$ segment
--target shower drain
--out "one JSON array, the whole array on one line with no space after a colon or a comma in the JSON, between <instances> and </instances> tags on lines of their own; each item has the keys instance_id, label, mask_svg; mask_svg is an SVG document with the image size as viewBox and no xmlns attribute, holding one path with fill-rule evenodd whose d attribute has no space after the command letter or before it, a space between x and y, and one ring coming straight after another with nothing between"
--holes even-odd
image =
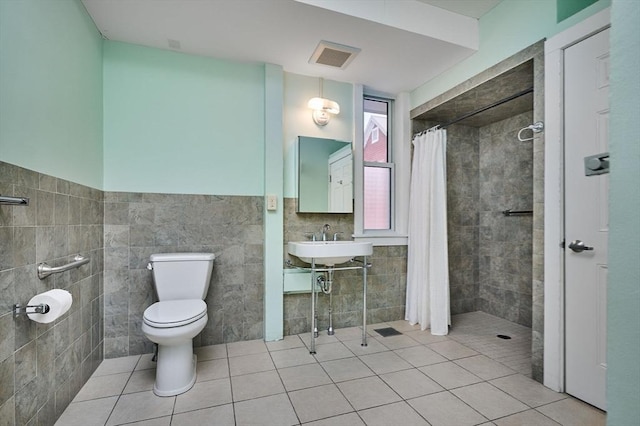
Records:
<instances>
[{"instance_id":1,"label":"shower drain","mask_svg":"<svg viewBox=\"0 0 640 426\"><path fill-rule=\"evenodd\" d=\"M507 335L500 334L495 337L497 337L501 339L507 340L511 339L511 337Z\"/></svg>"}]
</instances>

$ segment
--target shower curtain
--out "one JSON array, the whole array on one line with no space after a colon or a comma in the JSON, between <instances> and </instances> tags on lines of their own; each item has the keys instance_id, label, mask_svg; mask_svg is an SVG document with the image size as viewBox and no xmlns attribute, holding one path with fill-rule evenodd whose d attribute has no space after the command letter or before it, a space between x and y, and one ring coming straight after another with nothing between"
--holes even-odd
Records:
<instances>
[{"instance_id":1,"label":"shower curtain","mask_svg":"<svg viewBox=\"0 0 640 426\"><path fill-rule=\"evenodd\" d=\"M406 319L412 324L420 324L422 331L430 327L432 335L447 335L450 322L449 286L447 236L446 162L446 129L436 129L417 135L413 141L414 148L410 192L407 283L406 302Z\"/></svg>"}]
</instances>

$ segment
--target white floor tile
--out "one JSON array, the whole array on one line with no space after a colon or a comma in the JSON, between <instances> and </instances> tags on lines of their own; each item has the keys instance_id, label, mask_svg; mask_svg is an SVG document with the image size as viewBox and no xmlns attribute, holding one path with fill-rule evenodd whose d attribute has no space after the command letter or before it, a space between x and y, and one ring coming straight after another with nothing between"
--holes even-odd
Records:
<instances>
[{"instance_id":1,"label":"white floor tile","mask_svg":"<svg viewBox=\"0 0 640 426\"><path fill-rule=\"evenodd\" d=\"M155 382L156 370L154 369L147 369L143 370L134 371L131 375L123 392L125 394L143 391L152 390Z\"/></svg>"},{"instance_id":2,"label":"white floor tile","mask_svg":"<svg viewBox=\"0 0 640 426\"><path fill-rule=\"evenodd\" d=\"M229 363L228 359L225 358L221 359L215 359L199 362L197 364L196 368L197 380L198 382L229 377Z\"/></svg>"},{"instance_id":3,"label":"white floor tile","mask_svg":"<svg viewBox=\"0 0 640 426\"><path fill-rule=\"evenodd\" d=\"M140 355L131 356L118 358L108 359L103 360L96 370L93 374L93 376L100 376L128 372L132 372L140 358Z\"/></svg>"},{"instance_id":4,"label":"white floor tile","mask_svg":"<svg viewBox=\"0 0 640 426\"><path fill-rule=\"evenodd\" d=\"M320 362L351 357L355 355L341 342L336 342L327 344L319 345L316 348L316 353L314 356L316 360Z\"/></svg>"},{"instance_id":5,"label":"white floor tile","mask_svg":"<svg viewBox=\"0 0 640 426\"><path fill-rule=\"evenodd\" d=\"M407 402L404 401L382 406L359 411L359 414L366 423L367 426L387 426L392 425L415 426L430 426Z\"/></svg>"},{"instance_id":6,"label":"white floor tile","mask_svg":"<svg viewBox=\"0 0 640 426\"><path fill-rule=\"evenodd\" d=\"M265 342L262 340L253 340L249 341L243 341L231 343L226 344L228 357L244 356L247 355L264 353L268 351Z\"/></svg>"},{"instance_id":7,"label":"white floor tile","mask_svg":"<svg viewBox=\"0 0 640 426\"><path fill-rule=\"evenodd\" d=\"M215 421L215 426L235 426L235 422L233 406L232 403L220 406L212 407L204 409L191 411L174 415L171 421L171 426L202 426L211 424Z\"/></svg>"},{"instance_id":8,"label":"white floor tile","mask_svg":"<svg viewBox=\"0 0 640 426\"><path fill-rule=\"evenodd\" d=\"M533 408L566 398L566 394L556 392L529 378L519 374L515 374L509 376L493 380L490 383Z\"/></svg>"},{"instance_id":9,"label":"white floor tile","mask_svg":"<svg viewBox=\"0 0 640 426\"><path fill-rule=\"evenodd\" d=\"M188 392L181 394L176 397L175 408L173 409L174 413L179 413L232 403L231 387L229 378L219 379L196 383Z\"/></svg>"},{"instance_id":10,"label":"white floor tile","mask_svg":"<svg viewBox=\"0 0 640 426\"><path fill-rule=\"evenodd\" d=\"M559 426L559 424L548 417L534 410L530 410L494 420L494 423L498 426Z\"/></svg>"},{"instance_id":11,"label":"white floor tile","mask_svg":"<svg viewBox=\"0 0 640 426\"><path fill-rule=\"evenodd\" d=\"M247 374L275 369L269 352L243 356L229 357L229 365L230 373L232 376L236 375Z\"/></svg>"},{"instance_id":12,"label":"white floor tile","mask_svg":"<svg viewBox=\"0 0 640 426\"><path fill-rule=\"evenodd\" d=\"M481 379L456 364L452 362L446 362L418 368L424 373L446 389L451 389L476 383L481 382Z\"/></svg>"},{"instance_id":13,"label":"white floor tile","mask_svg":"<svg viewBox=\"0 0 640 426\"><path fill-rule=\"evenodd\" d=\"M487 418L492 420L519 412L527 410L528 406L507 394L487 383L480 383L460 388L454 389L451 392L459 398L479 412Z\"/></svg>"},{"instance_id":14,"label":"white floor tile","mask_svg":"<svg viewBox=\"0 0 640 426\"><path fill-rule=\"evenodd\" d=\"M271 357L276 368L283 368L312 363L316 363L316 359L311 355L306 347L300 347L298 348L288 349L271 352Z\"/></svg>"},{"instance_id":15,"label":"white floor tile","mask_svg":"<svg viewBox=\"0 0 640 426\"><path fill-rule=\"evenodd\" d=\"M332 383L331 379L320 365L316 363L317 364L309 364L287 368L277 370L287 391L291 391L323 385Z\"/></svg>"},{"instance_id":16,"label":"white floor tile","mask_svg":"<svg viewBox=\"0 0 640 426\"><path fill-rule=\"evenodd\" d=\"M239 401L283 393L286 391L276 370L231 377L231 381L233 392L233 401Z\"/></svg>"},{"instance_id":17,"label":"white floor tile","mask_svg":"<svg viewBox=\"0 0 640 426\"><path fill-rule=\"evenodd\" d=\"M345 414L332 417L320 420L304 423L304 426L366 426L365 424L359 416L359 415L354 412Z\"/></svg>"},{"instance_id":18,"label":"white floor tile","mask_svg":"<svg viewBox=\"0 0 640 426\"><path fill-rule=\"evenodd\" d=\"M407 401L413 408L433 426L471 426L486 422L487 419L449 392L443 392L412 399Z\"/></svg>"},{"instance_id":19,"label":"white floor tile","mask_svg":"<svg viewBox=\"0 0 640 426\"><path fill-rule=\"evenodd\" d=\"M338 382L371 376L375 374L359 359L354 357L344 359L329 361L321 363L322 366L334 382Z\"/></svg>"},{"instance_id":20,"label":"white floor tile","mask_svg":"<svg viewBox=\"0 0 640 426\"><path fill-rule=\"evenodd\" d=\"M530 374L531 330L481 312L454 316L454 325L449 336L432 336L429 330L422 331L404 321L368 325L368 347L361 347L361 328L337 329L334 337L322 332L316 342L317 355L308 354L310 333L288 337L278 342L249 341L195 348L198 359L196 385L189 391L176 397L160 398L150 391L155 380L155 366L149 354L105 360L69 406L56 426L129 424L140 426L229 425L258 424L333 426L391 425L425 425L425 419L433 425L557 425L605 425L606 414L563 394L556 393L516 371ZM404 335L381 338L373 329L391 327L401 330ZM496 339L496 334L509 334L512 340Z\"/></svg>"},{"instance_id":21,"label":"white floor tile","mask_svg":"<svg viewBox=\"0 0 640 426\"><path fill-rule=\"evenodd\" d=\"M72 402L67 408L54 425L59 426L104 426L118 399L115 395L114 397L103 398L86 401L76 402Z\"/></svg>"},{"instance_id":22,"label":"white floor tile","mask_svg":"<svg viewBox=\"0 0 640 426\"><path fill-rule=\"evenodd\" d=\"M484 380L490 380L505 376L514 374L516 372L504 365L489 358L484 355L477 355L475 356L455 360L454 362Z\"/></svg>"},{"instance_id":23,"label":"white floor tile","mask_svg":"<svg viewBox=\"0 0 640 426\"><path fill-rule=\"evenodd\" d=\"M172 414L175 397L166 397L162 398L154 395L152 391L147 391L123 395L119 398L106 424L107 426L114 425L166 416Z\"/></svg>"},{"instance_id":24,"label":"white floor tile","mask_svg":"<svg viewBox=\"0 0 640 426\"><path fill-rule=\"evenodd\" d=\"M395 353L415 367L419 367L448 361L446 358L432 350L422 345L413 347L395 350Z\"/></svg>"},{"instance_id":25,"label":"white floor tile","mask_svg":"<svg viewBox=\"0 0 640 426\"><path fill-rule=\"evenodd\" d=\"M234 404L237 425L273 425L286 426L299 424L298 419L289 399L286 394L281 394L239 402Z\"/></svg>"},{"instance_id":26,"label":"white floor tile","mask_svg":"<svg viewBox=\"0 0 640 426\"><path fill-rule=\"evenodd\" d=\"M538 411L557 422L563 425L570 426L576 425L585 426L604 426L606 423L606 416L604 412L587 404L573 398L568 398L537 408Z\"/></svg>"},{"instance_id":27,"label":"white floor tile","mask_svg":"<svg viewBox=\"0 0 640 426\"><path fill-rule=\"evenodd\" d=\"M386 382L390 387L404 399L409 399L443 391L444 389L434 381L418 370L414 369L389 373L380 375L380 378Z\"/></svg>"},{"instance_id":28,"label":"white floor tile","mask_svg":"<svg viewBox=\"0 0 640 426\"><path fill-rule=\"evenodd\" d=\"M361 356L360 360L364 362L369 368L377 374L381 374L413 368L410 364L406 361L391 351L387 351L369 355Z\"/></svg>"},{"instance_id":29,"label":"white floor tile","mask_svg":"<svg viewBox=\"0 0 640 426\"><path fill-rule=\"evenodd\" d=\"M121 373L104 376L95 376L90 378L73 400L75 402L83 401L111 396L120 396L132 373Z\"/></svg>"},{"instance_id":30,"label":"white floor tile","mask_svg":"<svg viewBox=\"0 0 640 426\"><path fill-rule=\"evenodd\" d=\"M378 377L374 376L345 382L338 383L338 387L351 404L357 410L361 410L400 401L400 396L396 393L382 380Z\"/></svg>"},{"instance_id":31,"label":"white floor tile","mask_svg":"<svg viewBox=\"0 0 640 426\"><path fill-rule=\"evenodd\" d=\"M348 413L354 411L349 403L335 385L330 384L323 386L295 391L289 393L289 397L300 420L303 423L335 416Z\"/></svg>"}]
</instances>

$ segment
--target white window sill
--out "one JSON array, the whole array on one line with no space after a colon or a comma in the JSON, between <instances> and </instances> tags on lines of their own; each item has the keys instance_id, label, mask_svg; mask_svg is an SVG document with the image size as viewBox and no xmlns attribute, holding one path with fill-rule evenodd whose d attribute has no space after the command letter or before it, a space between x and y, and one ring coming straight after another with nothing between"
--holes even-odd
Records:
<instances>
[{"instance_id":1,"label":"white window sill","mask_svg":"<svg viewBox=\"0 0 640 426\"><path fill-rule=\"evenodd\" d=\"M371 242L375 246L391 246L408 245L408 236L389 232L385 233L377 233L357 234L352 236L354 241L363 242Z\"/></svg>"}]
</instances>

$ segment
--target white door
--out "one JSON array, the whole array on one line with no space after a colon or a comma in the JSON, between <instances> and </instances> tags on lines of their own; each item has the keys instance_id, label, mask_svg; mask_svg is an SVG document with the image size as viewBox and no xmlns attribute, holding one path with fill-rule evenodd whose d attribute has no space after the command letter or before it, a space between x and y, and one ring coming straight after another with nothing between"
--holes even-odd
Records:
<instances>
[{"instance_id":1,"label":"white door","mask_svg":"<svg viewBox=\"0 0 640 426\"><path fill-rule=\"evenodd\" d=\"M605 386L606 382L606 338L608 198L609 174L585 176L585 157L608 152L609 92L609 30L604 30L566 49L564 78L565 98L564 102L565 128L565 312L566 392L599 408L606 410Z\"/></svg>"},{"instance_id":2,"label":"white door","mask_svg":"<svg viewBox=\"0 0 640 426\"><path fill-rule=\"evenodd\" d=\"M330 158L329 171L330 180L329 183L329 212L352 212L353 200L352 158L351 151L348 155L332 162Z\"/></svg>"}]
</instances>

